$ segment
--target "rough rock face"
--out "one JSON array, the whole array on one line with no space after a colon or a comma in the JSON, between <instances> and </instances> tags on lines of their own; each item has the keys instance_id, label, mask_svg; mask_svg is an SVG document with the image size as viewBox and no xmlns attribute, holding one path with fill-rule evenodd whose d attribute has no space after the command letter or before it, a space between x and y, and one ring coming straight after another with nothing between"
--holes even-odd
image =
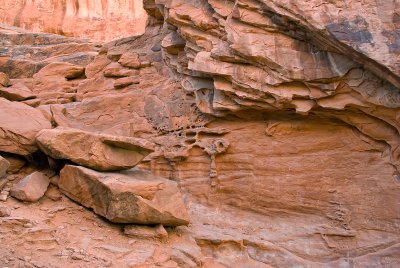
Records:
<instances>
[{"instance_id":1,"label":"rough rock face","mask_svg":"<svg viewBox=\"0 0 400 268\"><path fill-rule=\"evenodd\" d=\"M44 116L41 112L25 104L16 102L11 102L3 98L0 98L0 151L22 155L27 155L34 152L38 149L36 144L35 137L38 132L43 129L51 128L51 123Z\"/></svg>"},{"instance_id":2,"label":"rough rock face","mask_svg":"<svg viewBox=\"0 0 400 268\"><path fill-rule=\"evenodd\" d=\"M0 22L9 25L20 27L35 32L44 32L60 34L68 36L84 37L99 41L109 41L127 36L142 34L146 23L146 14L143 9L142 5L142 1L136 0L112 1L114 0L68 0L64 1L52 0L30 0L26 1L20 0L2 0L0 10Z\"/></svg>"},{"instance_id":3,"label":"rough rock face","mask_svg":"<svg viewBox=\"0 0 400 268\"><path fill-rule=\"evenodd\" d=\"M84 166L101 171L109 171L127 169L134 167L145 157L153 151L153 145L145 140L131 137L123 137L99 134L73 129L50 129L41 131L36 135L36 140L40 149L48 155L56 159L67 159Z\"/></svg>"},{"instance_id":4,"label":"rough rock face","mask_svg":"<svg viewBox=\"0 0 400 268\"><path fill-rule=\"evenodd\" d=\"M36 107L56 126L116 136L143 138L155 144L155 150L136 166L176 182L185 197L184 201L190 215L190 226L177 228L179 236L169 248L166 257L154 256L154 263L175 267L306 267L397 267L400 262L399 206L398 199L400 192L399 152L400 110L398 75L398 6L387 1L223 1L158 0L145 2L145 8L152 17L144 35L118 40L95 48L93 56L80 66L85 67L85 75L69 80L57 72L49 76L34 75L51 62L64 62L45 58L56 51L47 47L28 77L10 66L23 66L14 63L32 59L32 55L20 53L22 46L7 40L17 38L9 33L2 41L8 44L7 72L13 85L21 78L37 97L36 104L31 100L22 101ZM83 45L79 42L51 37L36 36L34 40L68 44L68 54ZM104 178L108 173L89 172L94 176ZM152 261L144 260L139 263L147 266ZM88 169L75 167L78 173ZM70 92L70 99L63 90Z\"/></svg>"},{"instance_id":5,"label":"rough rock face","mask_svg":"<svg viewBox=\"0 0 400 268\"><path fill-rule=\"evenodd\" d=\"M87 207L92 208L96 213L105 217L112 222L123 223L150 224L162 224L166 226L174 226L185 225L189 223L188 215L180 193L176 183L162 178L153 176L147 172L137 170L133 170L117 173L102 173L82 167L67 165L61 170L60 177L59 186L62 192L72 199Z\"/></svg>"}]
</instances>

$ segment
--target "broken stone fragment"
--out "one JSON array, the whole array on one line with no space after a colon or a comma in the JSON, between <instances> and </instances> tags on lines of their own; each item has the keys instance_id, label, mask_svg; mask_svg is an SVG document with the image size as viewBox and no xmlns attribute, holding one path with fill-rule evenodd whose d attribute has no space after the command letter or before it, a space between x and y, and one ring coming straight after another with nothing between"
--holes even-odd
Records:
<instances>
[{"instance_id":1,"label":"broken stone fragment","mask_svg":"<svg viewBox=\"0 0 400 268\"><path fill-rule=\"evenodd\" d=\"M0 178L4 177L5 176L8 169L10 165L9 161L8 161L4 158L1 156L0 157Z\"/></svg>"},{"instance_id":2,"label":"broken stone fragment","mask_svg":"<svg viewBox=\"0 0 400 268\"><path fill-rule=\"evenodd\" d=\"M125 52L118 61L122 66L126 67L133 68L137 69L141 67L141 62L138 54L134 52Z\"/></svg>"},{"instance_id":3,"label":"broken stone fragment","mask_svg":"<svg viewBox=\"0 0 400 268\"><path fill-rule=\"evenodd\" d=\"M83 167L70 165L66 165L60 172L59 188L66 196L86 207L92 208L94 212L104 217L113 222L120 223L128 223L152 225L157 224L161 224L165 226L170 226L187 225L189 222L189 217L182 196L176 182L155 176L148 172L134 169L130 170L112 173L105 173L99 172Z\"/></svg>"},{"instance_id":4,"label":"broken stone fragment","mask_svg":"<svg viewBox=\"0 0 400 268\"><path fill-rule=\"evenodd\" d=\"M5 98L11 101L20 101L35 98L35 96L30 89L23 84L21 83L17 83L9 87L0 87L0 96Z\"/></svg>"},{"instance_id":5,"label":"broken stone fragment","mask_svg":"<svg viewBox=\"0 0 400 268\"><path fill-rule=\"evenodd\" d=\"M37 151L35 136L41 130L45 128L51 128L51 124L44 116L41 111L22 103L9 101L3 98L0 98L0 151L21 155L25 156Z\"/></svg>"},{"instance_id":6,"label":"broken stone fragment","mask_svg":"<svg viewBox=\"0 0 400 268\"><path fill-rule=\"evenodd\" d=\"M15 198L21 201L35 202L39 200L45 193L47 189L50 182L49 178L44 174L37 171L25 177L11 188L10 194Z\"/></svg>"},{"instance_id":7,"label":"broken stone fragment","mask_svg":"<svg viewBox=\"0 0 400 268\"><path fill-rule=\"evenodd\" d=\"M76 129L50 129L39 132L36 138L39 148L49 156L56 159L68 159L80 165L101 171L108 171L128 169L133 167L138 164L141 160L153 151L153 144L145 140L131 137L106 135L89 132Z\"/></svg>"},{"instance_id":8,"label":"broken stone fragment","mask_svg":"<svg viewBox=\"0 0 400 268\"><path fill-rule=\"evenodd\" d=\"M163 225L160 224L154 227L150 226L136 225L126 225L124 228L124 234L130 237L132 237L140 239L164 239L168 238L168 234Z\"/></svg>"}]
</instances>

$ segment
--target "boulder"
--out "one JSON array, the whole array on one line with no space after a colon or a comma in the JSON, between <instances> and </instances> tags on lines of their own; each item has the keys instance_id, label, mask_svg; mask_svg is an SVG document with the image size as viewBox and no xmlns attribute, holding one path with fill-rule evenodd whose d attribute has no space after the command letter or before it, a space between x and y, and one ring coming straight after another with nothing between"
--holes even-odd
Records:
<instances>
[{"instance_id":1,"label":"boulder","mask_svg":"<svg viewBox=\"0 0 400 268\"><path fill-rule=\"evenodd\" d=\"M148 172L133 169L116 173L105 173L99 172L83 167L70 165L66 165L60 172L59 188L66 196L88 208L92 208L94 212L104 217L113 222L120 223L129 223L150 225L153 224L161 224L165 226L172 226L187 225L189 222L188 214L179 189L176 182L155 176Z\"/></svg>"},{"instance_id":2,"label":"boulder","mask_svg":"<svg viewBox=\"0 0 400 268\"><path fill-rule=\"evenodd\" d=\"M0 87L0 96L5 98L11 101L20 101L35 98L35 96L30 89L23 84L21 83L16 83L9 87Z\"/></svg>"},{"instance_id":3,"label":"boulder","mask_svg":"<svg viewBox=\"0 0 400 268\"><path fill-rule=\"evenodd\" d=\"M47 189L50 182L49 178L44 174L37 171L25 177L20 181L12 187L10 194L15 198L21 201L35 202L39 200L45 193Z\"/></svg>"},{"instance_id":4,"label":"boulder","mask_svg":"<svg viewBox=\"0 0 400 268\"><path fill-rule=\"evenodd\" d=\"M25 104L16 102L11 102L3 98L0 98L0 151L12 153L20 155L28 155L34 152L38 149L36 145L35 136L41 130L47 128L51 128L51 124L40 111Z\"/></svg>"},{"instance_id":5,"label":"boulder","mask_svg":"<svg viewBox=\"0 0 400 268\"><path fill-rule=\"evenodd\" d=\"M10 165L10 164L6 159L1 156L0 157L0 178L1 178L5 176L8 169Z\"/></svg>"},{"instance_id":6,"label":"boulder","mask_svg":"<svg viewBox=\"0 0 400 268\"><path fill-rule=\"evenodd\" d=\"M101 171L108 171L128 169L133 167L137 164L150 153L153 152L153 145L145 140L136 138L120 136L105 135L74 129L62 129L51 129L40 131L36 137L39 148L49 156L56 159L68 159L80 165Z\"/></svg>"}]
</instances>

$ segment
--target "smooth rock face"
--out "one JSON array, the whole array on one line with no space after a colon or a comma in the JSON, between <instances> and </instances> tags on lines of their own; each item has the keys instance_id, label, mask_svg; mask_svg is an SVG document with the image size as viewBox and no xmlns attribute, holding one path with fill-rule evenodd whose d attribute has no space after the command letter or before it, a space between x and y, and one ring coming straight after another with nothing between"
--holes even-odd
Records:
<instances>
[{"instance_id":1,"label":"smooth rock face","mask_svg":"<svg viewBox=\"0 0 400 268\"><path fill-rule=\"evenodd\" d=\"M48 155L56 159L67 159L84 166L102 171L107 171L127 169L134 167L137 164L146 156L153 151L151 143L144 140L135 138L118 136L105 135L88 132L75 129L50 129L39 132L36 137L37 142L42 151Z\"/></svg>"},{"instance_id":2,"label":"smooth rock face","mask_svg":"<svg viewBox=\"0 0 400 268\"><path fill-rule=\"evenodd\" d=\"M8 162L5 158L4 159L1 155L0 158L0 178L4 177L5 176L7 171L10 166L9 160Z\"/></svg>"},{"instance_id":3,"label":"smooth rock face","mask_svg":"<svg viewBox=\"0 0 400 268\"><path fill-rule=\"evenodd\" d=\"M35 137L38 132L43 129L51 128L51 124L43 115L40 111L22 103L12 102L0 97L0 151L22 155L27 155L34 152L38 149L36 143Z\"/></svg>"},{"instance_id":4,"label":"smooth rock face","mask_svg":"<svg viewBox=\"0 0 400 268\"><path fill-rule=\"evenodd\" d=\"M49 178L43 173L37 171L27 176L20 181L11 188L10 194L14 197L21 201L34 202L38 201L45 193L50 182Z\"/></svg>"},{"instance_id":5,"label":"smooth rock face","mask_svg":"<svg viewBox=\"0 0 400 268\"><path fill-rule=\"evenodd\" d=\"M3 0L0 10L0 22L6 24L24 28L34 32L46 32L91 39L98 41L111 41L111 40L143 33L146 22L146 15L142 6L142 1L136 0L126 0L122 1L106 0L68 0L64 1L52 0L38 0L34 1L10 0Z\"/></svg>"},{"instance_id":6,"label":"smooth rock face","mask_svg":"<svg viewBox=\"0 0 400 268\"><path fill-rule=\"evenodd\" d=\"M93 209L95 213L105 217L112 222L123 223L150 224L161 224L165 226L172 226L185 225L189 223L188 215L179 190L175 182L154 176L147 172L138 170L130 170L118 173L103 173L79 166L66 165L60 172L60 176L59 187L63 193L73 200L85 206Z\"/></svg>"}]
</instances>

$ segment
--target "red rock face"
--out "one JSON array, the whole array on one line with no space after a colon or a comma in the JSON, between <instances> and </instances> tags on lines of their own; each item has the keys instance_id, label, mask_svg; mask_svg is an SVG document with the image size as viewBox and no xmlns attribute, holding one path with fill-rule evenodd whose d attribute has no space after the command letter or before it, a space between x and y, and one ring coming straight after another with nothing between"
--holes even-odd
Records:
<instances>
[{"instance_id":1,"label":"red rock face","mask_svg":"<svg viewBox=\"0 0 400 268\"><path fill-rule=\"evenodd\" d=\"M142 1L136 0L119 0L115 1L111 0L41 0L37 1L31 0L26 1L20 0L2 0L0 10L0 22L6 24L24 28L31 31L53 33L76 37L87 38L98 41L110 41L119 38L143 33L147 17L142 6Z\"/></svg>"},{"instance_id":2,"label":"red rock face","mask_svg":"<svg viewBox=\"0 0 400 268\"><path fill-rule=\"evenodd\" d=\"M0 33L0 72L4 72L0 92L6 100L0 101L0 135L1 154L12 166L22 154L28 162L40 157L32 151L39 150L50 158L48 167L57 173L66 160L86 167L64 167L58 185L69 197L104 216L106 204L117 204L110 208L112 219L121 212L133 210L137 200L171 208L179 207L173 198L157 199L163 188L149 183L149 178L129 185L122 175L130 172L105 173L95 163L121 162L132 149L133 138L141 138L154 144L154 152L147 154L135 168L149 171L154 175L172 180L180 187L167 196L180 197L182 192L190 218L189 226L168 231L168 242L156 242L158 249L151 253L151 246L142 239L128 247L119 234L111 237L111 246L92 239L87 251L97 255L96 247L127 254L119 257L109 255L116 267L153 267L149 263L164 267L399 267L400 259L400 134L399 8L395 1L355 0L332 1L316 0L303 1L275 0L144 0L144 7L150 16L145 34L107 43L102 46L56 35L13 32ZM15 256L25 256L23 244L22 238L15 238L16 228L5 225L3 247L16 249ZM70 241L59 240L45 255L54 256L68 244L80 244L71 234ZM156 229L127 227L124 234L133 235L143 232L157 238ZM47 257L49 262L38 263L45 267L61 265L56 257ZM139 252L138 245L151 257L142 260L128 251ZM57 221L38 219L44 227L54 228ZM43 139L39 133L57 133L58 138ZM46 122L36 127L29 124L31 118ZM65 228L68 235L76 232L72 223ZM6 188L0 192L0 200L8 199ZM93 267L104 266L87 256ZM37 211L43 209L38 205L28 207ZM98 233L99 229L91 225L90 230ZM17 106L25 112L13 112ZM73 220L83 216L77 212ZM150 223L163 223L162 219Z\"/></svg>"}]
</instances>

